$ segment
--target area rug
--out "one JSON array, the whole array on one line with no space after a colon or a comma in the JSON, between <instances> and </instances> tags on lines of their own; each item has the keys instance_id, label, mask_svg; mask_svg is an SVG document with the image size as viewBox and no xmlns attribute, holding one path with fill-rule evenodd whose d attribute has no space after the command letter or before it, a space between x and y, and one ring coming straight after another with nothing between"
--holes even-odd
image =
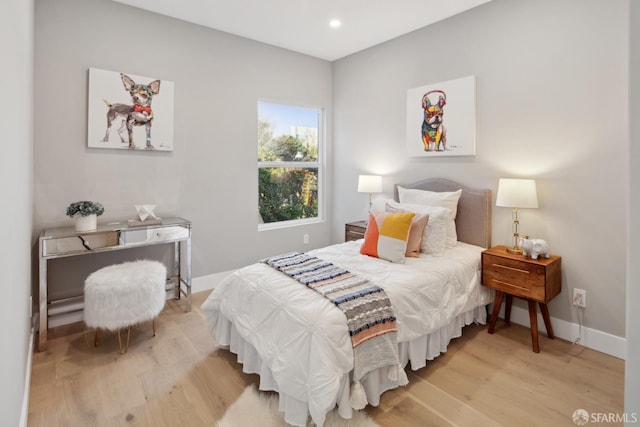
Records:
<instances>
[{"instance_id":1,"label":"area rug","mask_svg":"<svg viewBox=\"0 0 640 427\"><path fill-rule=\"evenodd\" d=\"M255 386L248 386L241 395L227 410L217 424L218 427L241 427L250 426L271 427L285 427L289 426L284 419L284 415L278 409L278 396L274 393L262 393L256 390ZM324 426L327 427L380 427L376 423L371 420L364 412L354 411L352 419L348 420L343 419L338 415L336 409L328 414ZM316 425L309 421L308 426L312 426Z\"/></svg>"}]
</instances>

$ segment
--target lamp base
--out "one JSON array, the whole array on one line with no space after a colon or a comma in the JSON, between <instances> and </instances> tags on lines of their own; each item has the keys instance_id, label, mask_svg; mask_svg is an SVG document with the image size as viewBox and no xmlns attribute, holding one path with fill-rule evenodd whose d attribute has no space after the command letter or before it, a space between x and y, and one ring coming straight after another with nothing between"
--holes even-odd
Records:
<instances>
[{"instance_id":1,"label":"lamp base","mask_svg":"<svg viewBox=\"0 0 640 427\"><path fill-rule=\"evenodd\" d=\"M508 253L513 254L522 255L523 253L523 249L519 247L507 247L506 250Z\"/></svg>"}]
</instances>

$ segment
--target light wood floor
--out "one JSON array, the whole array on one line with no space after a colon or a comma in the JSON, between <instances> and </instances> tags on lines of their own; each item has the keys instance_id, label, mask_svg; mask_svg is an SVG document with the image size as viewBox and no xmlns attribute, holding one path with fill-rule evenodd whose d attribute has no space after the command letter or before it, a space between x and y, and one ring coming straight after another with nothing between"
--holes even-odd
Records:
<instances>
[{"instance_id":1,"label":"light wood floor","mask_svg":"<svg viewBox=\"0 0 640 427\"><path fill-rule=\"evenodd\" d=\"M34 354L28 426L154 426L212 426L249 384L258 384L258 376L243 373L233 354L224 350L216 350L198 307L209 293L194 294L194 311L184 313L184 301L169 301L157 322L158 336L152 337L151 326L143 325L133 329L129 351L126 355L119 354L116 334L103 334L100 347L93 347L93 332L78 324L58 328L51 333L47 351ZM377 408L368 407L366 411L379 425L392 427L466 426L575 426L571 418L574 411L581 408L590 412L623 413L623 390L624 364L622 360L557 339L540 336L540 354L532 353L528 328L516 325L506 325L499 321L495 334L489 335L484 326L473 325L466 328L462 337L452 341L447 352L416 372L407 370L410 382L409 386L386 392Z\"/></svg>"}]
</instances>

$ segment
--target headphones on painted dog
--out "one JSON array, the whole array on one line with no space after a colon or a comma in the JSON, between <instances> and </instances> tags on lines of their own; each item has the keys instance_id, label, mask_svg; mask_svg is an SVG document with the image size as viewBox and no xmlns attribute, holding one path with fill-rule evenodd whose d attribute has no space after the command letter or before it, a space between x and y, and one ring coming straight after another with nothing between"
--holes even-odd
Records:
<instances>
[{"instance_id":1,"label":"headphones on painted dog","mask_svg":"<svg viewBox=\"0 0 640 427\"><path fill-rule=\"evenodd\" d=\"M424 95L422 101L422 108L427 110L428 104L431 105L428 96L431 94L435 93L439 93L440 94L439 99L437 103L437 104L441 109L445 104L446 106L446 94L444 91L440 90L431 90Z\"/></svg>"}]
</instances>

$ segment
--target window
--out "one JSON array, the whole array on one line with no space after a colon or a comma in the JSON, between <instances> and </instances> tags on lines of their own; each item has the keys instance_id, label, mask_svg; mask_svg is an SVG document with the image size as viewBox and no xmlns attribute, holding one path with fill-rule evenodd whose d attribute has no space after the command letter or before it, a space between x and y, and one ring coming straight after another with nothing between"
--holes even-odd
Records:
<instances>
[{"instance_id":1,"label":"window","mask_svg":"<svg viewBox=\"0 0 640 427\"><path fill-rule=\"evenodd\" d=\"M259 220L261 229L311 222L321 219L320 210L322 172L322 135L321 131L322 111L318 109L297 107L263 102L258 102L258 142Z\"/></svg>"}]
</instances>

